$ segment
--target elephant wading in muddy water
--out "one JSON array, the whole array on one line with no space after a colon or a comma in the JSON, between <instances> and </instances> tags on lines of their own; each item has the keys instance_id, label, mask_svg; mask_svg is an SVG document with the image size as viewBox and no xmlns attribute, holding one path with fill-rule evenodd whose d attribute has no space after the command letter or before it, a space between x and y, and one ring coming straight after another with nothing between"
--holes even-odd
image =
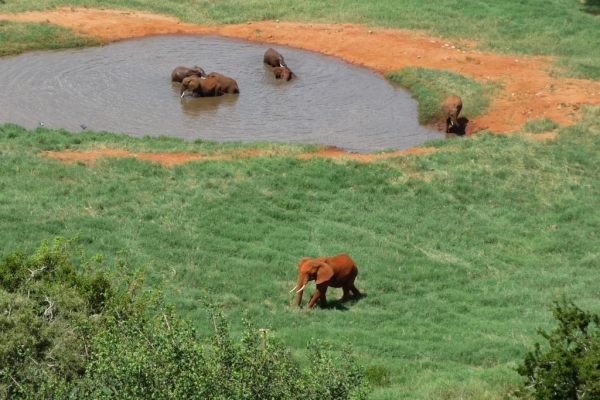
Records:
<instances>
[{"instance_id":1,"label":"elephant wading in muddy water","mask_svg":"<svg viewBox=\"0 0 600 400\"><path fill-rule=\"evenodd\" d=\"M304 288L309 281L315 280L316 286L316 290L308 304L308 308L312 308L319 298L321 308L327 308L326 294L328 287L343 288L342 302L346 302L349 298L349 294L351 291L354 297L359 297L361 294L353 283L358 275L358 270L354 261L347 254L340 254L332 257L321 257L313 259L306 257L302 258L298 264L298 277L296 285L292 291L298 288L297 306L301 306Z\"/></svg>"},{"instance_id":2,"label":"elephant wading in muddy water","mask_svg":"<svg viewBox=\"0 0 600 400\"><path fill-rule=\"evenodd\" d=\"M196 76L190 76L183 79L181 87L180 97L183 97L186 91L191 91L193 97L211 97L218 96L222 94L220 85L216 79L209 77L203 78Z\"/></svg>"},{"instance_id":3,"label":"elephant wading in muddy water","mask_svg":"<svg viewBox=\"0 0 600 400\"><path fill-rule=\"evenodd\" d=\"M446 127L445 133L449 133L451 127L455 127L456 129L460 129L458 121L458 117L462 108L462 101L460 97L456 95L452 95L446 99L442 105L442 112Z\"/></svg>"},{"instance_id":4,"label":"elephant wading in muddy water","mask_svg":"<svg viewBox=\"0 0 600 400\"><path fill-rule=\"evenodd\" d=\"M275 50L271 48L270 48L265 52L264 57L264 63L268 65L273 67L277 67L282 66L287 68L287 65L285 63L284 58L280 53Z\"/></svg>"},{"instance_id":5,"label":"elephant wading in muddy water","mask_svg":"<svg viewBox=\"0 0 600 400\"><path fill-rule=\"evenodd\" d=\"M276 79L281 79L285 81L289 81L293 79L293 78L297 78L296 74L291 71L286 67L281 66L273 68L273 71Z\"/></svg>"},{"instance_id":6,"label":"elephant wading in muddy water","mask_svg":"<svg viewBox=\"0 0 600 400\"><path fill-rule=\"evenodd\" d=\"M228 77L216 72L210 72L208 77L216 79L220 85L222 93L235 94L239 94L240 92L237 82L232 78Z\"/></svg>"},{"instance_id":7,"label":"elephant wading in muddy water","mask_svg":"<svg viewBox=\"0 0 600 400\"><path fill-rule=\"evenodd\" d=\"M189 68L181 66L177 66L172 72L171 77L171 82L182 82L185 77L191 76L206 77L206 72L201 68L195 65L193 68Z\"/></svg>"}]
</instances>

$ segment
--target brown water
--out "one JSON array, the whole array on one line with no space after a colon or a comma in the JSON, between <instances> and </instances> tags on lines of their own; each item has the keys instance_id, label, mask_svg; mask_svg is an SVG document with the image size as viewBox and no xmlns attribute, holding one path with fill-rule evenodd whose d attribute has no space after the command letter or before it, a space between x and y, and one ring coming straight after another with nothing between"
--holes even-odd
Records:
<instances>
[{"instance_id":1,"label":"brown water","mask_svg":"<svg viewBox=\"0 0 600 400\"><path fill-rule=\"evenodd\" d=\"M167 35L122 41L100 47L70 50L33 52L11 57L0 58L0 123L10 122L34 129L42 121L45 126L79 132L83 123L90 130L123 133L135 136L175 136L190 140L201 139L221 141L269 141L314 143L338 146L349 151L365 152L412 147L430 139L444 137L442 133L420 126L417 121L417 104L406 91L395 86L379 75L368 70L347 64L335 58L284 46L272 46L284 55L287 64L299 77L289 83L276 80L271 71L261 63L264 52L270 45L212 36L186 35ZM237 80L242 94L208 98L179 97L179 84L170 83L170 72L178 65L189 66L199 65L207 72L216 71Z\"/></svg>"}]
</instances>

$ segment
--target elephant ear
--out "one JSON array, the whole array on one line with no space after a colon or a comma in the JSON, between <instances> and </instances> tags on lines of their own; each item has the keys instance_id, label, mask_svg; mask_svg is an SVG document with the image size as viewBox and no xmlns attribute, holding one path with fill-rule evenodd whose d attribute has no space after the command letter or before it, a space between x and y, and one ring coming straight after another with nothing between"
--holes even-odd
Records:
<instances>
[{"instance_id":1,"label":"elephant ear","mask_svg":"<svg viewBox=\"0 0 600 400\"><path fill-rule=\"evenodd\" d=\"M320 264L320 265L317 272L316 284L320 284L325 282L329 280L333 277L334 273L333 268L328 264L324 262Z\"/></svg>"},{"instance_id":2,"label":"elephant ear","mask_svg":"<svg viewBox=\"0 0 600 400\"><path fill-rule=\"evenodd\" d=\"M307 261L311 259L308 257L304 257L299 261L298 265L298 269L300 269L303 264Z\"/></svg>"}]
</instances>

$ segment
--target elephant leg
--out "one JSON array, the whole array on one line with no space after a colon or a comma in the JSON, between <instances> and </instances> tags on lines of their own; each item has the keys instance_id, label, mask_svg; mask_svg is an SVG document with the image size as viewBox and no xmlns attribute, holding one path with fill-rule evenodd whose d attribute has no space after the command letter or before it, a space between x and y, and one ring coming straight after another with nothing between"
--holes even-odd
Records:
<instances>
[{"instance_id":1,"label":"elephant leg","mask_svg":"<svg viewBox=\"0 0 600 400\"><path fill-rule=\"evenodd\" d=\"M320 300L320 305L322 309L326 309L327 307L326 293L325 295L324 291L321 295Z\"/></svg>"},{"instance_id":2,"label":"elephant leg","mask_svg":"<svg viewBox=\"0 0 600 400\"><path fill-rule=\"evenodd\" d=\"M342 301L343 303L348 301L350 289L350 286L345 286L341 289L343 289L343 295L341 299L341 303Z\"/></svg>"},{"instance_id":3,"label":"elephant leg","mask_svg":"<svg viewBox=\"0 0 600 400\"><path fill-rule=\"evenodd\" d=\"M360 297L361 295L361 294L354 284L353 282L351 286L349 289L352 293L354 297Z\"/></svg>"},{"instance_id":4,"label":"elephant leg","mask_svg":"<svg viewBox=\"0 0 600 400\"><path fill-rule=\"evenodd\" d=\"M315 292L311 298L308 304L308 308L312 308L316 302L322 295L319 289L317 288Z\"/></svg>"},{"instance_id":5,"label":"elephant leg","mask_svg":"<svg viewBox=\"0 0 600 400\"><path fill-rule=\"evenodd\" d=\"M326 308L327 306L326 294L328 287L325 285L317 285L316 291L315 292L308 305L309 308L312 308L317 301L318 300L320 300L320 304L321 308Z\"/></svg>"},{"instance_id":6,"label":"elephant leg","mask_svg":"<svg viewBox=\"0 0 600 400\"><path fill-rule=\"evenodd\" d=\"M351 283L344 287L343 288L343 296L341 299L342 302L347 302L349 299L349 297L350 291L354 297L358 297L361 295L360 293L354 284L355 283Z\"/></svg>"}]
</instances>

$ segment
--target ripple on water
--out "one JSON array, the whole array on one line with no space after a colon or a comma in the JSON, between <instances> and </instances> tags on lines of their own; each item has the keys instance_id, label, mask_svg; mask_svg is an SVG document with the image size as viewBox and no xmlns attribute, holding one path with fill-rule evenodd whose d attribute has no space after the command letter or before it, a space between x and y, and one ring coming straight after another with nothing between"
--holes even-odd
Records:
<instances>
[{"instance_id":1,"label":"ripple on water","mask_svg":"<svg viewBox=\"0 0 600 400\"><path fill-rule=\"evenodd\" d=\"M443 137L441 133L419 125L417 119L417 104L406 91L393 85L382 77L368 70L347 64L335 58L284 46L272 46L283 54L289 67L298 75L298 79L288 82L277 81L269 68L263 65L262 56L269 45L213 36L185 35L168 35L127 40L100 47L54 51L33 52L0 59L0 90L1 96L0 121L16 123L28 128L35 128L40 120L47 126L78 132L82 123L94 130L129 134L134 136L157 135L177 136L187 139L300 142L333 145L352 151L365 152L412 147L430 139ZM198 64L207 72L216 71L237 79L241 95L226 95L216 98L179 98L179 84L170 83L170 72L178 65L191 67Z\"/></svg>"}]
</instances>

